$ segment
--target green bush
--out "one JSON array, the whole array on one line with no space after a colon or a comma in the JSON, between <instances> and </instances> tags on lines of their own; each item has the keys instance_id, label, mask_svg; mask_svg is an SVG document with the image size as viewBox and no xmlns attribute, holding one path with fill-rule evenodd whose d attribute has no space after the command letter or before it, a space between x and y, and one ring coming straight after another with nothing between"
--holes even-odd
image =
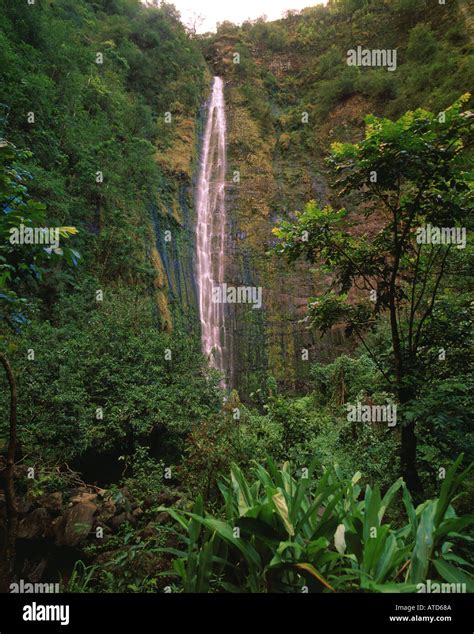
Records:
<instances>
[{"instance_id":1,"label":"green bush","mask_svg":"<svg viewBox=\"0 0 474 634\"><path fill-rule=\"evenodd\" d=\"M414 507L409 493L402 480L397 480L382 496L378 485L366 487L363 493L358 483L360 472L350 479L344 478L337 469L329 468L317 474L315 461L308 469L293 476L287 463L280 469L269 459L267 469L256 463L249 481L235 464L231 467L230 478L220 484L223 501L222 513L216 516L205 513L202 498L198 497L192 511L163 508L175 519L180 530L174 531L185 545L184 549L163 549L175 557L172 570L162 574L178 576L185 592L233 591L264 592L301 592L305 586L312 592L343 590L413 592L429 579L436 582L463 583L469 592L474 589L471 565L454 551L463 538L459 533L474 523L474 515L458 517L453 506L459 488L471 468L459 473L462 455L451 466L436 498ZM400 491L407 519L397 527L384 522L384 516Z\"/></svg>"},{"instance_id":2,"label":"green bush","mask_svg":"<svg viewBox=\"0 0 474 634\"><path fill-rule=\"evenodd\" d=\"M79 457L90 448L97 453L110 452L131 456L139 445L148 445L153 439L156 457L165 456L170 460L181 450L183 439L197 421L219 409L220 399L216 376L209 373L199 348L199 341L176 329L172 334L159 331L154 324L149 299L138 292L124 288L107 289L102 302L96 302L95 289L93 282L64 302L56 317L57 323L34 321L24 329L22 340L14 358L14 363L22 405L19 411L19 434L21 442L30 449L38 450L44 458L68 461ZM28 350L34 351L34 360L28 360Z\"/></svg>"}]
</instances>

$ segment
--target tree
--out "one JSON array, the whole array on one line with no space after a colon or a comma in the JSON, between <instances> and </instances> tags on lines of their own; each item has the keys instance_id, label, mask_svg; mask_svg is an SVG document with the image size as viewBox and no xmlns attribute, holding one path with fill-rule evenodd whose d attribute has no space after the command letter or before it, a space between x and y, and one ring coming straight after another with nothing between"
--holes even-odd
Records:
<instances>
[{"instance_id":1,"label":"tree","mask_svg":"<svg viewBox=\"0 0 474 634\"><path fill-rule=\"evenodd\" d=\"M472 194L467 171L467 150L473 142L473 112L462 110L471 95L465 95L443 113L436 115L421 109L407 113L395 122L370 115L366 119L365 139L356 144L334 143L329 161L340 177L341 195L356 195L358 204L354 212L328 207L320 209L311 201L295 223L284 222L273 231L281 240L276 250L291 260L304 255L310 262L319 262L324 270L333 274L333 286L310 304L309 320L323 332L337 323L344 323L349 334L355 335L367 349L397 396L403 413L403 406L414 400L422 383L423 367L421 360L424 346L430 345L427 331L444 278L459 265L460 251L452 240L443 239L434 230L441 227L451 239L465 231ZM420 493L421 485L416 466L416 447L415 420L402 416L401 443L401 460L404 478L415 495ZM388 313L393 363L385 369L367 344L364 334Z\"/></svg>"},{"instance_id":2,"label":"tree","mask_svg":"<svg viewBox=\"0 0 474 634\"><path fill-rule=\"evenodd\" d=\"M198 31L206 21L206 17L201 13L193 12L189 18L186 24L186 29L188 33L191 37L196 37Z\"/></svg>"},{"instance_id":3,"label":"tree","mask_svg":"<svg viewBox=\"0 0 474 634\"><path fill-rule=\"evenodd\" d=\"M33 280L40 281L50 267L64 257L67 263L73 265L77 264L80 256L76 250L47 242L36 243L32 236L35 230L42 232L41 240L51 237L50 228L57 231L56 238L66 238L78 232L74 227L46 227L46 206L30 197L25 183L32 177L20 164L31 157L31 152L18 150L15 146L0 138L0 315L14 328L16 322L23 320L19 311L28 304L27 287ZM30 231L30 240L14 240L15 232L21 239L21 228L23 233Z\"/></svg>"},{"instance_id":4,"label":"tree","mask_svg":"<svg viewBox=\"0 0 474 634\"><path fill-rule=\"evenodd\" d=\"M50 261L65 256L68 262L76 262L80 255L72 249L59 249L59 243L52 247L34 243L18 244L11 239L19 226L31 231L47 229L41 225L45 220L45 206L29 197L25 181L28 175L17 163L30 157L31 153L19 150L7 141L0 139L0 313L13 328L21 321L19 310L28 306L28 298L23 292L31 277L41 279ZM6 525L0 540L0 592L8 591L14 564L18 523L18 511L15 491L14 474L14 466L17 443L17 386L12 367L8 357L0 351L0 364L6 372L10 395L9 420L9 437L5 467L0 474L4 482L6 509ZM72 227L58 227L56 235L66 238L77 230Z\"/></svg>"}]
</instances>

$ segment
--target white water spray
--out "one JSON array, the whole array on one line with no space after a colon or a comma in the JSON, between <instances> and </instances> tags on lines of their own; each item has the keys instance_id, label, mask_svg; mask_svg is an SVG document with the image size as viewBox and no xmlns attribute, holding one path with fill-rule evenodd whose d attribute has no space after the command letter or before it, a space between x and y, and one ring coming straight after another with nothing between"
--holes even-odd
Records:
<instances>
[{"instance_id":1,"label":"white water spray","mask_svg":"<svg viewBox=\"0 0 474 634\"><path fill-rule=\"evenodd\" d=\"M224 303L213 303L213 288L223 285L224 279L224 249L226 216L225 199L226 151L226 129L225 108L222 79L214 76L207 120L204 135L196 202L197 210L196 238L197 258L197 279L201 327L202 351L209 358L211 365L224 373L225 369L224 352L225 348Z\"/></svg>"}]
</instances>

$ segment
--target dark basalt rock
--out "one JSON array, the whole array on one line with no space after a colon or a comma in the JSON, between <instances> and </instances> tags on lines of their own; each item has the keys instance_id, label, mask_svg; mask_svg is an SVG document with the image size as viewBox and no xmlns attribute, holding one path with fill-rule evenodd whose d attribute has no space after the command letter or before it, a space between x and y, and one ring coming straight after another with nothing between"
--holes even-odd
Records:
<instances>
[{"instance_id":1,"label":"dark basalt rock","mask_svg":"<svg viewBox=\"0 0 474 634\"><path fill-rule=\"evenodd\" d=\"M94 515L97 510L97 506L89 501L76 504L67 510L65 514L58 519L54 524L54 531L57 545L75 546L85 538L86 538L92 528Z\"/></svg>"},{"instance_id":2,"label":"dark basalt rock","mask_svg":"<svg viewBox=\"0 0 474 634\"><path fill-rule=\"evenodd\" d=\"M42 497L39 501L39 504L53 514L58 514L61 512L63 504L63 497L61 492L54 492Z\"/></svg>"},{"instance_id":3,"label":"dark basalt rock","mask_svg":"<svg viewBox=\"0 0 474 634\"><path fill-rule=\"evenodd\" d=\"M45 537L49 535L51 531L51 518L46 508L42 507L37 508L20 520L18 530L18 539L33 539Z\"/></svg>"}]
</instances>

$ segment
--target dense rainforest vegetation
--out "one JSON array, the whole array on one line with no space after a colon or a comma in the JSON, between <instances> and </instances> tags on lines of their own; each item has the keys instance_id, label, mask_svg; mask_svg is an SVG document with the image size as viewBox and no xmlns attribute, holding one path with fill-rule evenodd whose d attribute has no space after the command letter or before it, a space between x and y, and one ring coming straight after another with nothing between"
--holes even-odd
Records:
<instances>
[{"instance_id":1,"label":"dense rainforest vegetation","mask_svg":"<svg viewBox=\"0 0 474 634\"><path fill-rule=\"evenodd\" d=\"M184 26L172 4L146 8L137 0L38 0L34 3L0 0L1 139L0 144L0 469L0 590L19 579L55 583L68 592L261 592L416 591L426 582L458 584L473 592L474 413L472 351L472 201L473 88L472 21L468 2L433 3L427 0L333 0L271 22L221 23L215 33L199 35ZM224 78L228 133L228 189L229 242L225 272L229 283L262 286L264 310L237 305L232 315L232 384L227 387L202 353L193 268L195 187L210 84L214 74ZM347 65L346 52L357 47L397 50L397 70ZM60 247L11 243L11 228L57 227ZM451 227L460 242L417 240L419 228ZM365 407L388 413L383 422L357 416Z\"/></svg>"}]
</instances>

